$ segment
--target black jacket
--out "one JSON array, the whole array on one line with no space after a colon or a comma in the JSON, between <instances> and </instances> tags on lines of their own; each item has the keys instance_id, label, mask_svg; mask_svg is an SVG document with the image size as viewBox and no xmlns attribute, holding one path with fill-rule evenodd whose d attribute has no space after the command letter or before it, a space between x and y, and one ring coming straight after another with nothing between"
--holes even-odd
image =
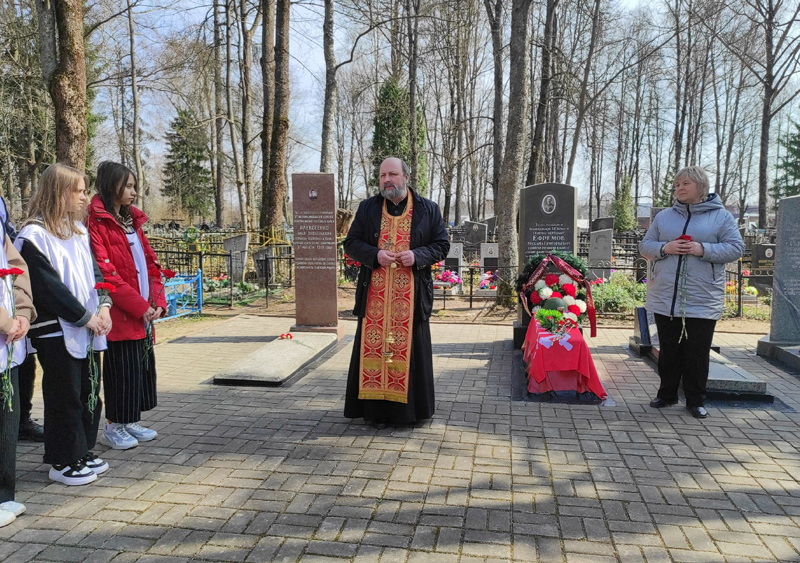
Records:
<instances>
[{"instance_id":1,"label":"black jacket","mask_svg":"<svg viewBox=\"0 0 800 563\"><path fill-rule=\"evenodd\" d=\"M430 318L433 302L433 289L431 266L443 260L447 255L450 245L449 238L438 205L434 202L420 196L413 190L409 190L414 204L412 216L410 249L414 252L415 262L412 267L415 283L415 320L425 321ZM380 228L384 199L381 195L376 195L361 202L344 243L344 251L349 257L361 263L356 290L356 299L353 314L359 317L364 317L369 286L373 269L377 263L378 248L377 243L380 233Z\"/></svg>"}]
</instances>

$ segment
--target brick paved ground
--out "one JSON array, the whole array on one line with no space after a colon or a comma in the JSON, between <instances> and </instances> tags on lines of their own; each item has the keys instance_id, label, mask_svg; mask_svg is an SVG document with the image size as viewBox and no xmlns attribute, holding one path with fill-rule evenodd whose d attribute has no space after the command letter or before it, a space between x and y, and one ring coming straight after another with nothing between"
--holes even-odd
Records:
<instances>
[{"instance_id":1,"label":"brick paved ground","mask_svg":"<svg viewBox=\"0 0 800 563\"><path fill-rule=\"evenodd\" d=\"M216 388L205 383L222 366L262 344L260 336L286 332L291 320L239 317L188 337L157 347L161 405L144 420L161 433L157 440L126 452L98 450L113 468L89 487L69 488L48 482L40 445L20 444L19 500L27 504L28 513L0 532L0 561L123 562L247 561L472 563L498 561L588 562L679 562L800 561L800 415L772 410L710 409L711 418L699 422L678 407L655 411L646 406L658 379L647 364L626 354L627 330L603 330L592 343L600 375L616 402L616 407L555 405L511 401L513 352L507 351L508 326L433 325L438 408L435 418L422 426L380 430L341 417L349 345L288 389ZM758 335L718 335L724 353L767 380L778 397L800 410L800 380L752 355Z\"/></svg>"}]
</instances>

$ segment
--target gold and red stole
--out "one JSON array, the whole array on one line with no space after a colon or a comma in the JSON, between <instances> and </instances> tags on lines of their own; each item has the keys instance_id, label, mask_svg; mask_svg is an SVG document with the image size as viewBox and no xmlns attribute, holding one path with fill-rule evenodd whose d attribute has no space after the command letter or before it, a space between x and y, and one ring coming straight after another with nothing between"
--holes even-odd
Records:
<instances>
[{"instance_id":1,"label":"gold and red stole","mask_svg":"<svg viewBox=\"0 0 800 563\"><path fill-rule=\"evenodd\" d=\"M397 264L395 268L381 266L373 270L367 298L366 314L362 321L362 329L358 399L383 400L408 403L409 376L414 306L414 277L412 268ZM409 191L406 208L400 216L393 216L388 213L385 200L383 207L378 248L402 252L410 249L413 197Z\"/></svg>"}]
</instances>

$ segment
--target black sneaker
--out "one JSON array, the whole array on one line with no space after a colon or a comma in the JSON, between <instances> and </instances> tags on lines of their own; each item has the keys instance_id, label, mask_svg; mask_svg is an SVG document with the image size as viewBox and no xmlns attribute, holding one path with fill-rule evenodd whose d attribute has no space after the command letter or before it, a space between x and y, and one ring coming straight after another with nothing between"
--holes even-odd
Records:
<instances>
[{"instance_id":1,"label":"black sneaker","mask_svg":"<svg viewBox=\"0 0 800 563\"><path fill-rule=\"evenodd\" d=\"M91 483L97 479L97 474L80 461L68 465L53 465L48 473L51 480L62 483L69 486L83 485Z\"/></svg>"},{"instance_id":2,"label":"black sneaker","mask_svg":"<svg viewBox=\"0 0 800 563\"><path fill-rule=\"evenodd\" d=\"M29 416L25 419L20 421L19 432L19 440L38 442L44 442L44 430L43 426L34 421Z\"/></svg>"},{"instance_id":3,"label":"black sneaker","mask_svg":"<svg viewBox=\"0 0 800 563\"><path fill-rule=\"evenodd\" d=\"M92 470L95 474L99 475L103 473L109 469L109 464L90 451L81 461L85 466Z\"/></svg>"}]
</instances>

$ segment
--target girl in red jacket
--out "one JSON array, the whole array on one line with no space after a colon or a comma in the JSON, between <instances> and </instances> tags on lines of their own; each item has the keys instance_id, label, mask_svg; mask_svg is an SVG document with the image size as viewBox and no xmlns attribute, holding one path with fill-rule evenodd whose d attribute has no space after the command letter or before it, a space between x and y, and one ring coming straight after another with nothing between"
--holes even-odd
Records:
<instances>
[{"instance_id":1,"label":"girl in red jacket","mask_svg":"<svg viewBox=\"0 0 800 563\"><path fill-rule=\"evenodd\" d=\"M141 228L148 219L144 213L131 205L136 198L137 180L133 172L122 164L105 161L98 166L96 184L97 193L90 202L88 223L92 250L106 282L114 285L116 289L113 295L114 306L111 310L112 329L108 337L108 348L103 359L103 384L108 422L100 436L100 442L114 449L127 449L137 446L140 441L150 441L157 436L156 431L140 426L141 413L154 408L157 403L155 359L151 352L145 360L146 324L163 316L166 306L160 268L155 254Z\"/></svg>"}]
</instances>

